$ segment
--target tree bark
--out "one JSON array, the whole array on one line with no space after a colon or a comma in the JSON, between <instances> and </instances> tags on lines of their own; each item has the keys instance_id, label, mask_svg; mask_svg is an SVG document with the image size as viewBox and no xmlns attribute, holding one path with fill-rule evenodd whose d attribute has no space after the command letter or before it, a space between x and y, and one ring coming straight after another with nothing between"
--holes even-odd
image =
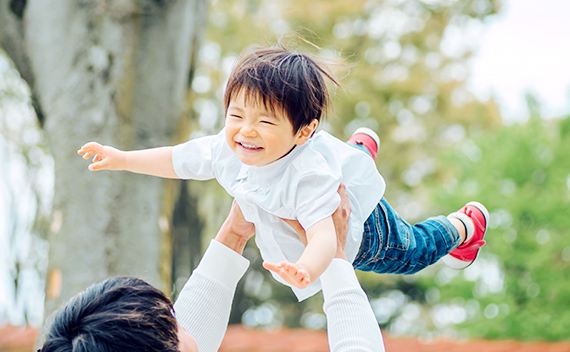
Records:
<instances>
[{"instance_id":1,"label":"tree bark","mask_svg":"<svg viewBox=\"0 0 570 352\"><path fill-rule=\"evenodd\" d=\"M172 254L172 299L177 298L193 270L197 267L202 254L202 239L203 223L198 213L198 199L188 191L188 182L182 182L172 217L172 241L173 239Z\"/></svg>"},{"instance_id":2,"label":"tree bark","mask_svg":"<svg viewBox=\"0 0 570 352\"><path fill-rule=\"evenodd\" d=\"M88 163L76 154L77 148L92 139L127 151L172 144L184 138L181 118L190 74L190 65L205 25L207 0L58 0L57 4L49 0L0 0L0 44L14 62L22 77L29 84L38 116L48 138L55 162L55 193L53 205L53 219L49 233L49 262L45 309L46 317L66 300L91 284L117 274L140 277L169 293L171 282L171 252L170 223L176 187L172 181L122 172L91 172L87 170Z\"/></svg>"}]
</instances>

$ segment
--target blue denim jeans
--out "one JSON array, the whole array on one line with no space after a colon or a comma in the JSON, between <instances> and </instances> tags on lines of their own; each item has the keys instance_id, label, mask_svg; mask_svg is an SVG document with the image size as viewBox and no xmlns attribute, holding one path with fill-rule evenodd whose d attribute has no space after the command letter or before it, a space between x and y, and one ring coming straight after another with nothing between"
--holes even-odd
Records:
<instances>
[{"instance_id":1,"label":"blue denim jeans","mask_svg":"<svg viewBox=\"0 0 570 352\"><path fill-rule=\"evenodd\" d=\"M363 271L373 271L377 273L406 274L413 274L434 263L459 245L461 239L459 233L444 215L430 218L413 226L409 224L400 217L383 197L365 222L363 237L359 252L353 263L354 268Z\"/></svg>"}]
</instances>

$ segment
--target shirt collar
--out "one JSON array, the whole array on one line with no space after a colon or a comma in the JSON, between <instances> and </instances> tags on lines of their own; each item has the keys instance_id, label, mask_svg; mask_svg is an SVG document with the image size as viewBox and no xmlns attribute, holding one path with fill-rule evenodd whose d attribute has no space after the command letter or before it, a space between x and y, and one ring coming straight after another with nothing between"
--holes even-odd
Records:
<instances>
[{"instance_id":1,"label":"shirt collar","mask_svg":"<svg viewBox=\"0 0 570 352\"><path fill-rule=\"evenodd\" d=\"M287 155L269 164L261 166L254 166L242 164L240 169L236 177L236 180L249 179L250 181L259 182L265 185L270 184L271 180L283 172L284 167L299 153L309 144L310 140L303 144L304 145L294 147Z\"/></svg>"}]
</instances>

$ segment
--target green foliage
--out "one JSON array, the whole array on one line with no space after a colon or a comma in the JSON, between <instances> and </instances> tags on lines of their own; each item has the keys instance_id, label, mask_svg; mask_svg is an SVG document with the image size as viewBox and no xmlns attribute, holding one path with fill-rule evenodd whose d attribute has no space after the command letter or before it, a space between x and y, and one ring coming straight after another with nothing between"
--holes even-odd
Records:
<instances>
[{"instance_id":1,"label":"green foliage","mask_svg":"<svg viewBox=\"0 0 570 352\"><path fill-rule=\"evenodd\" d=\"M456 206L465 202L466 193L471 197L485 203L491 214L490 229L481 259L496 258L504 276L501 290L476 297L483 306L505 304L505 315L479 314L462 326L471 335L492 338L506 338L559 340L567 338L570 327L570 314L567 309L570 303L568 283L570 279L570 239L566 236L570 223L567 211L570 207L570 137L567 131L570 117L563 120L545 121L535 117L526 123L503 127L492 133L483 135L473 141L463 142L470 148L457 148L455 152L447 156L447 163L457 171L457 179L448 180L451 185L446 192L437 192L438 201L448 207ZM455 280L439 288L444 296L453 296L457 287L465 283L459 275Z\"/></svg>"}]
</instances>

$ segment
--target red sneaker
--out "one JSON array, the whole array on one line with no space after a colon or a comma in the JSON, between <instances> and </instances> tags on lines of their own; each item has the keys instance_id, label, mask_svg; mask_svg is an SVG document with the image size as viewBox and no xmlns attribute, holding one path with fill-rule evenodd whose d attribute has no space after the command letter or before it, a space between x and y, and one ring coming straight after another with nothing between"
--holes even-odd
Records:
<instances>
[{"instance_id":1,"label":"red sneaker","mask_svg":"<svg viewBox=\"0 0 570 352\"><path fill-rule=\"evenodd\" d=\"M372 156L373 160L375 160L379 149L380 144L380 140L377 134L369 128L361 127L356 130L348 141L348 143L361 144L365 146Z\"/></svg>"},{"instance_id":2,"label":"red sneaker","mask_svg":"<svg viewBox=\"0 0 570 352\"><path fill-rule=\"evenodd\" d=\"M483 239L488 225L489 214L486 208L481 203L475 202L469 202L457 212L453 213L447 216L459 219L465 225L469 239L441 259L445 264L454 269L462 269L466 268L474 262L481 247L486 243Z\"/></svg>"}]
</instances>

